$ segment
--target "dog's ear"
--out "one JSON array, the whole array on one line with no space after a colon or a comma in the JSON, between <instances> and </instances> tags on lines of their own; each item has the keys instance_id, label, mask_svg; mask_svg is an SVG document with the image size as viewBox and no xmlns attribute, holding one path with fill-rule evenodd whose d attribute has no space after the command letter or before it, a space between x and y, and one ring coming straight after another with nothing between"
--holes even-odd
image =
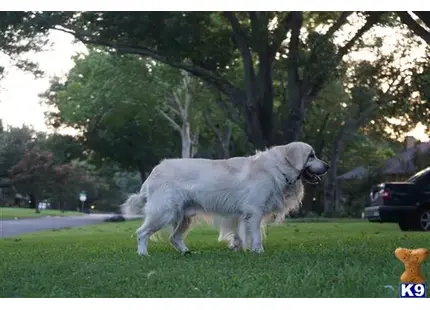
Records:
<instances>
[{"instance_id":1,"label":"dog's ear","mask_svg":"<svg viewBox=\"0 0 430 310\"><path fill-rule=\"evenodd\" d=\"M294 142L287 144L285 147L285 158L289 164L293 166L296 170L301 171L304 169L309 156L310 155L312 151L312 147L309 145L305 143L299 142Z\"/></svg>"}]
</instances>

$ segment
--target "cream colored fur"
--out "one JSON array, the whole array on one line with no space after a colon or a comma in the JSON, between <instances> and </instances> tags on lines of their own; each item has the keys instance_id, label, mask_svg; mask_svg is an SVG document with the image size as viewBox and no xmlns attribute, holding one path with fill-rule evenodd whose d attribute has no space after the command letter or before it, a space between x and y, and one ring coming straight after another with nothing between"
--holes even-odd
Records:
<instances>
[{"instance_id":1,"label":"cream colored fur","mask_svg":"<svg viewBox=\"0 0 430 310\"><path fill-rule=\"evenodd\" d=\"M181 253L190 252L184 243L185 235L191 224L191 219L197 215L202 215L220 229L220 240L227 240L234 249L247 248L256 253L263 253L262 230L266 222L274 215L275 222L281 222L287 213L300 207L303 196L303 185L300 179L302 171L306 168L322 175L327 169L327 165L315 157L308 159L313 150L310 145L300 142L294 142L286 145L276 146L248 157L238 157L222 160L215 160L195 158L173 159L166 159L156 166L143 184L139 193L131 196L121 207L124 214L143 214L145 221L137 231L139 255L148 255L147 248L148 239L162 228L167 227L170 233L169 241Z\"/></svg>"}]
</instances>

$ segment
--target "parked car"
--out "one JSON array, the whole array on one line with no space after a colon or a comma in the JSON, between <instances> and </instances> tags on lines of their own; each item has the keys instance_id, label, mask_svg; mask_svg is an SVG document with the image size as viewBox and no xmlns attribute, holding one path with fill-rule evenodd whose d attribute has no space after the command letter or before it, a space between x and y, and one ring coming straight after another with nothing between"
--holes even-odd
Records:
<instances>
[{"instance_id":1,"label":"parked car","mask_svg":"<svg viewBox=\"0 0 430 310\"><path fill-rule=\"evenodd\" d=\"M425 168L403 182L388 182L377 185L373 187L370 194L371 202L371 206L364 209L364 218L366 218L371 222L378 222L382 223L386 222L397 223L402 231L415 230L430 231L430 167Z\"/></svg>"}]
</instances>

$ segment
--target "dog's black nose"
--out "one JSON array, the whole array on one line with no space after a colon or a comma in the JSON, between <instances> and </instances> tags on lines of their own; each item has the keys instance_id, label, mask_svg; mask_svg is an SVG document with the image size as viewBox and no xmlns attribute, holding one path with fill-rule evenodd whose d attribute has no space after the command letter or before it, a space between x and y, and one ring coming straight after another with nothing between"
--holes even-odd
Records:
<instances>
[{"instance_id":1,"label":"dog's black nose","mask_svg":"<svg viewBox=\"0 0 430 310\"><path fill-rule=\"evenodd\" d=\"M330 165L329 164L324 162L324 167L326 171L330 168Z\"/></svg>"}]
</instances>

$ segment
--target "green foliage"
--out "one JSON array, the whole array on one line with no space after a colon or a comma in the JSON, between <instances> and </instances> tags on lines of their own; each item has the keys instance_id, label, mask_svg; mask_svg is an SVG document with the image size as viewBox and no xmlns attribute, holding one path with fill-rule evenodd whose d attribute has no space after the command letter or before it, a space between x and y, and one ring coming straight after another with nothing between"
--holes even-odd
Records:
<instances>
[{"instance_id":1,"label":"green foliage","mask_svg":"<svg viewBox=\"0 0 430 310\"><path fill-rule=\"evenodd\" d=\"M306 44L306 48L311 52L304 62L306 67L306 72L309 79L309 83L312 83L316 85L321 85L331 81L338 75L339 61L337 54L337 48L330 38L329 40L323 35L315 31L311 31L308 35Z\"/></svg>"},{"instance_id":2,"label":"green foliage","mask_svg":"<svg viewBox=\"0 0 430 310\"><path fill-rule=\"evenodd\" d=\"M1 193L0 200L6 203L14 202L15 194L20 194L24 199L25 206L31 196L33 209L41 200L49 201L54 208L65 210L75 210L79 206L78 195L84 188L88 193L88 202L97 203L97 209L105 209L117 210L117 206L127 193L126 189L119 186L114 182L113 178L116 173L122 173L120 168L112 166L109 171L103 171L83 161L84 153L84 147L73 137L56 134L48 135L46 133L36 132L26 127L17 128L11 127L0 133L0 167L1 171L0 180ZM123 172L122 178L126 179L130 176ZM130 191L135 191L135 187Z\"/></svg>"},{"instance_id":3,"label":"green foliage","mask_svg":"<svg viewBox=\"0 0 430 310\"><path fill-rule=\"evenodd\" d=\"M4 11L0 13L0 49L3 55L7 56L7 59L11 65L13 65L22 70L31 72L37 77L42 76L43 72L39 69L37 64L30 60L25 56L29 52L37 52L42 50L47 43L46 37L44 34L47 29L42 29L38 23L30 22L38 15L34 12L20 12L14 11L12 12ZM0 80L7 72L4 67L0 67Z\"/></svg>"},{"instance_id":4,"label":"green foliage","mask_svg":"<svg viewBox=\"0 0 430 310\"><path fill-rule=\"evenodd\" d=\"M54 162L52 153L48 152L40 152L33 150L28 150L18 163L10 168L8 171L12 184L20 193L24 193L30 197L30 203L32 208L36 209L38 213L38 205L42 198L48 183L52 180L58 181L63 180L63 171L62 167L56 167Z\"/></svg>"},{"instance_id":5,"label":"green foliage","mask_svg":"<svg viewBox=\"0 0 430 310\"><path fill-rule=\"evenodd\" d=\"M18 163L20 159L24 156L26 150L30 149L34 144L34 136L35 134L33 130L24 126L20 128L10 127L0 133L0 178L8 178L8 169Z\"/></svg>"},{"instance_id":6,"label":"green foliage","mask_svg":"<svg viewBox=\"0 0 430 310\"><path fill-rule=\"evenodd\" d=\"M396 13L364 12L352 13L370 26L355 36L351 31L349 43L338 44L340 30L330 32L349 12L303 12L293 24L288 22L292 12L236 12L230 15L223 12L21 12L4 13L0 28L6 31L2 41L12 54L20 55L19 39L27 39L40 46L49 30L60 26L90 47L90 54L75 57L76 65L69 74L65 83L55 80L44 97L45 101L59 110L48 117L53 127L72 126L81 132L80 142L85 151L73 140L53 138L45 148L58 150L54 155L55 161L61 163L86 156L99 167L114 162L119 164L118 171L124 169L139 170L142 178L161 158L178 156L180 152L179 136L158 112L180 86L181 75L177 68L182 68L192 74L193 101L190 112L191 128L199 131L199 156L215 158L247 154L255 147L262 148L268 143L284 143L292 140L287 128L302 128L300 117L304 118L302 134L299 139L310 143L327 159L337 158L333 149L340 139L343 151L338 162L339 174L361 165L372 169L395 153L395 143L391 143L393 133L398 137L413 128L418 121L426 122L430 115L428 100L430 95L428 59L400 66L418 44L415 36L407 32L391 55L384 54L382 50L385 40L375 32L369 36L363 36L371 27L397 27L400 23ZM354 61L344 55L353 49L372 52L377 60ZM300 27L297 46L281 43L294 26ZM223 140L231 128L231 142L226 152ZM402 120L400 124L390 124L390 117ZM122 188L133 188L133 185L121 180ZM296 46L297 64L291 55Z\"/></svg>"},{"instance_id":7,"label":"green foliage","mask_svg":"<svg viewBox=\"0 0 430 310\"><path fill-rule=\"evenodd\" d=\"M162 156L174 156L177 151L177 139L173 130L167 130L166 122L157 110L165 99L170 81L163 80L166 86L160 83L158 72L165 76L174 74L167 69L159 66L148 60L130 56L115 57L104 52L92 50L88 56L79 56L75 58L76 65L70 72L66 83L61 87L56 86L54 98L47 98L47 103L54 105L59 110L59 114L51 115L55 123L73 127L80 130L83 134L83 142L87 149L95 151L94 158L109 158L119 163L125 168L136 168L144 172L157 163Z\"/></svg>"},{"instance_id":8,"label":"green foliage","mask_svg":"<svg viewBox=\"0 0 430 310\"><path fill-rule=\"evenodd\" d=\"M84 159L84 152L85 150L83 146L80 142L77 137L68 135L54 134L47 135L43 133L38 133L38 141L36 147L41 150L48 150L53 154L55 162L62 164L68 163L73 160L77 159L82 160Z\"/></svg>"}]
</instances>

